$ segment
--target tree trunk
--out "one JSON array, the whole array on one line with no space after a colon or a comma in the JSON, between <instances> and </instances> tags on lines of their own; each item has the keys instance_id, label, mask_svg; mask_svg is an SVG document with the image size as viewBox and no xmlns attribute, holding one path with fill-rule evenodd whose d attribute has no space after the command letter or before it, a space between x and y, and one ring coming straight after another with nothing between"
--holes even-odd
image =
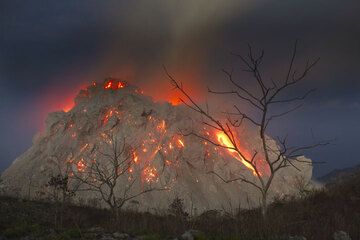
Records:
<instances>
[{"instance_id":1,"label":"tree trunk","mask_svg":"<svg viewBox=\"0 0 360 240\"><path fill-rule=\"evenodd\" d=\"M116 206L111 205L110 208L114 219L116 223L119 221L120 217L120 209Z\"/></svg>"},{"instance_id":2,"label":"tree trunk","mask_svg":"<svg viewBox=\"0 0 360 240\"><path fill-rule=\"evenodd\" d=\"M262 196L261 212L262 214L263 219L265 220L267 215L267 193L263 193Z\"/></svg>"}]
</instances>

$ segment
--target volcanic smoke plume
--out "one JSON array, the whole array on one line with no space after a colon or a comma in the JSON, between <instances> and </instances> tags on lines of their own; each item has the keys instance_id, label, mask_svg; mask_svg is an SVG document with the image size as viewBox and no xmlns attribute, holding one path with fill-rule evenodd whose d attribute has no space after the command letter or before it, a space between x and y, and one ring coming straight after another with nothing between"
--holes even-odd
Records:
<instances>
[{"instance_id":1,"label":"volcanic smoke plume","mask_svg":"<svg viewBox=\"0 0 360 240\"><path fill-rule=\"evenodd\" d=\"M83 177L98 163L107 164L107 156L113 153L110 147L115 140L122 144L123 153L131 160L121 170L115 190L115 194L119 195L139 192L150 187L161 189L163 191L152 191L141 195L126 203L125 207L141 210L166 210L171 202L177 197L183 199L187 211L196 214L212 209L229 210L239 206L243 208L255 207L259 205L259 194L253 187L241 182L224 183L220 178L208 172L214 171L226 179L241 175L252 181L257 181L251 168L232 152L227 149L218 147L195 136L185 134L192 131L206 135L223 145L228 144L228 139L212 129L207 129L201 122L201 118L183 105L175 106L169 103L156 103L149 97L143 95L140 89L125 82L114 79L108 79L103 83L94 83L79 92L75 100L75 106L67 112L62 111L50 113L46 121L46 130L34 137L33 146L17 159L13 163L3 174L4 181L1 187L10 194L16 194L31 198L47 198L49 191L47 184L50 178L59 174L69 176L70 185L76 185L78 177ZM283 169L276 177L270 191L270 197L297 192L294 185L299 178L309 181L311 177L312 167L298 162L296 167L302 171L291 168ZM257 148L260 144L260 140L255 138L251 131L236 132L239 144L243 150ZM89 202L100 197L95 191L78 191L74 199ZM96 184L95 174L86 176L92 184ZM264 165L261 172L264 177L267 173L267 169ZM275 142L271 148L276 148ZM258 164L262 163L260 158Z\"/></svg>"}]
</instances>

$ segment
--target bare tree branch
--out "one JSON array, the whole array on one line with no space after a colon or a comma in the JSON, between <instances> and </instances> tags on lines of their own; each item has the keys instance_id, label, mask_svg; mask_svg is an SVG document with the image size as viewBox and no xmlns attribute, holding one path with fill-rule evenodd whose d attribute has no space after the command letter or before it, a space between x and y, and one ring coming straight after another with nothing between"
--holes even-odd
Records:
<instances>
[{"instance_id":1,"label":"bare tree branch","mask_svg":"<svg viewBox=\"0 0 360 240\"><path fill-rule=\"evenodd\" d=\"M232 179L227 180L222 177L217 173L213 171L209 171L208 174L213 174L223 181L223 182L228 183L234 182L237 181L241 181L249 184L253 186L261 191L262 191L262 188L253 182L252 182L248 180L244 177L243 176Z\"/></svg>"},{"instance_id":2,"label":"bare tree branch","mask_svg":"<svg viewBox=\"0 0 360 240\"><path fill-rule=\"evenodd\" d=\"M303 100L309 95L317 90L318 89L311 89L309 90L303 95L299 97L294 97L294 98L279 100L274 100L270 102L269 103L269 104L278 103L288 103L296 101Z\"/></svg>"},{"instance_id":3,"label":"bare tree branch","mask_svg":"<svg viewBox=\"0 0 360 240\"><path fill-rule=\"evenodd\" d=\"M221 133L228 138L232 145L224 146L219 140L194 132L186 133L189 135L193 135L218 147L224 148L236 153L247 163L252 167L256 181L250 180L242 176L227 180L222 177L213 171L208 172L215 175L225 182L242 181L254 187L260 191L262 196L262 211L265 217L266 212L268 191L273 181L279 170L287 167L291 167L300 171L301 169L294 163L311 163L299 158L305 150L327 145L328 141L319 142L311 145L296 147L289 147L287 141L287 135L284 139L277 138L277 145L273 146L273 141L268 137L267 130L269 123L276 119L284 116L300 108L302 104L276 114L272 113L272 106L296 102L304 99L316 89L311 89L301 96L294 97L283 99L278 99L279 96L293 86L302 81L317 63L319 58L312 61L307 61L303 70L299 73L294 69L297 53L298 42L296 39L284 80L276 82L270 78L270 83L265 82L260 70L260 66L264 58L264 53L263 49L257 56L249 44L247 56L231 53L235 56L239 58L245 67L244 71L252 74L257 91L251 91L240 84L233 79L233 71L222 70L230 83L234 86L236 90L224 91L213 90L208 88L209 93L220 95L233 95L249 104L253 109L249 110L256 117L251 117L234 104L235 112L222 111L227 117L226 121L220 121L211 114L207 105L205 110L194 100L183 87L182 83L171 76L164 66L164 70L174 88L180 91L185 97L186 101L182 99L181 100L186 106L206 118L203 124ZM261 145L250 159L239 147L234 130L242 125L245 119L258 130L258 137L261 141ZM261 172L264 168L264 163L269 172ZM258 163L258 158L262 159Z\"/></svg>"},{"instance_id":4,"label":"bare tree branch","mask_svg":"<svg viewBox=\"0 0 360 240\"><path fill-rule=\"evenodd\" d=\"M104 145L102 150L99 149L94 153L99 155L101 159L92 160L90 165L86 166L86 168L75 172L73 178L83 183L83 187L78 191L90 191L97 192L105 203L117 214L123 205L128 201L148 192L164 190L166 189L152 187L144 189L136 193L131 194L131 191L136 181L141 179L133 178L129 184L122 187L118 187L120 177L126 177L125 181L128 181L129 173L130 168L133 166L133 161L132 157L135 149L126 143L125 137L120 144L118 139L109 133L103 141ZM115 191L122 189L122 194L119 194ZM143 169L139 169L140 173Z\"/></svg>"}]
</instances>

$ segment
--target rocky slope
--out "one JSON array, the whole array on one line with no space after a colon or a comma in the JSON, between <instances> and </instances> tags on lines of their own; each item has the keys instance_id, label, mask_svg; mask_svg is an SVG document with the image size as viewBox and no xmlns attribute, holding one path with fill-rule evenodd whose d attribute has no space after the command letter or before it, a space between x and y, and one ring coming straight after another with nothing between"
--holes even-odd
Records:
<instances>
[{"instance_id":1,"label":"rocky slope","mask_svg":"<svg viewBox=\"0 0 360 240\"><path fill-rule=\"evenodd\" d=\"M127 202L126 207L146 211L165 211L176 196L182 198L188 212L195 214L211 209L223 209L228 210L239 207L246 208L259 206L259 194L251 185L239 182L225 183L208 171L214 171L226 179L232 178L241 174L251 180L256 181L252 171L225 149L221 149L194 136L182 134L191 131L200 132L216 139L216 132L203 126L201 119L184 105L174 106L168 103L155 102L149 97L143 95L139 89L124 82L114 80L108 81L103 84L95 83L80 92L75 100L75 106L68 112L63 111L50 113L46 121L46 129L34 137L32 147L14 161L12 165L2 174L2 189L10 194L18 194L31 198L44 198L52 192L47 185L51 176L68 175L74 185L76 181L71 178L81 176L97 163L107 164L106 154L111 153L114 140L123 147L120 157L132 159L121 174L114 192L118 196L128 194L135 195L145 189L154 188L167 189L160 191L151 191ZM274 180L270 195L272 196L293 193L296 180L300 177L307 181L311 180L312 168L307 164L298 164L299 171L292 168L283 169ZM241 147L250 150L260 146L260 141L249 131L243 130L237 133ZM76 194L75 200L89 203L100 198L98 193L90 191L81 191Z\"/></svg>"}]
</instances>

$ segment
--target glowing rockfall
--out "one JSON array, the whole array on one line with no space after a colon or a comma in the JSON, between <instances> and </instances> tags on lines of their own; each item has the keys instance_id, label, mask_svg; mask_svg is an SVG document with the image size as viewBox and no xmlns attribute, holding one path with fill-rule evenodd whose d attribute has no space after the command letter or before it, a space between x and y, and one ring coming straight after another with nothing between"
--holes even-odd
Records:
<instances>
[{"instance_id":1,"label":"glowing rockfall","mask_svg":"<svg viewBox=\"0 0 360 240\"><path fill-rule=\"evenodd\" d=\"M129 190L135 192L149 185L168 189L164 191L149 192L136 198L125 206L144 211L151 210L166 210L175 197L182 198L188 211L195 214L211 209L228 210L239 206L245 208L258 206L260 195L251 185L239 182L225 183L216 176L208 173L214 171L226 180L241 175L252 181L257 179L253 169L239 156L230 150L218 147L195 136L181 134L192 131L204 134L223 145L231 146L227 138L204 127L199 116L182 104L175 106L169 103L156 103L149 97L143 95L141 90L123 81L108 78L104 83L94 83L87 88L80 91L76 98L74 107L68 111L50 113L46 121L46 131L35 136L32 147L19 157L13 163L2 175L3 182L1 188L8 193L33 198L47 198L47 184L51 176L66 172L70 177L74 174L82 174L94 161L100 161L101 155L97 153L102 146L110 141L107 137L110 133L126 142L131 148L132 164L126 169L126 173L117 186L116 193L122 192L135 178L134 187ZM312 169L309 165L297 163L300 171L291 168L282 170L275 178L270 193L270 197L297 192L294 185L299 178L310 181ZM253 137L250 132L241 132L240 147L251 151L261 146L259 140ZM96 193L83 191L76 194L74 201L91 202L100 197Z\"/></svg>"}]
</instances>

